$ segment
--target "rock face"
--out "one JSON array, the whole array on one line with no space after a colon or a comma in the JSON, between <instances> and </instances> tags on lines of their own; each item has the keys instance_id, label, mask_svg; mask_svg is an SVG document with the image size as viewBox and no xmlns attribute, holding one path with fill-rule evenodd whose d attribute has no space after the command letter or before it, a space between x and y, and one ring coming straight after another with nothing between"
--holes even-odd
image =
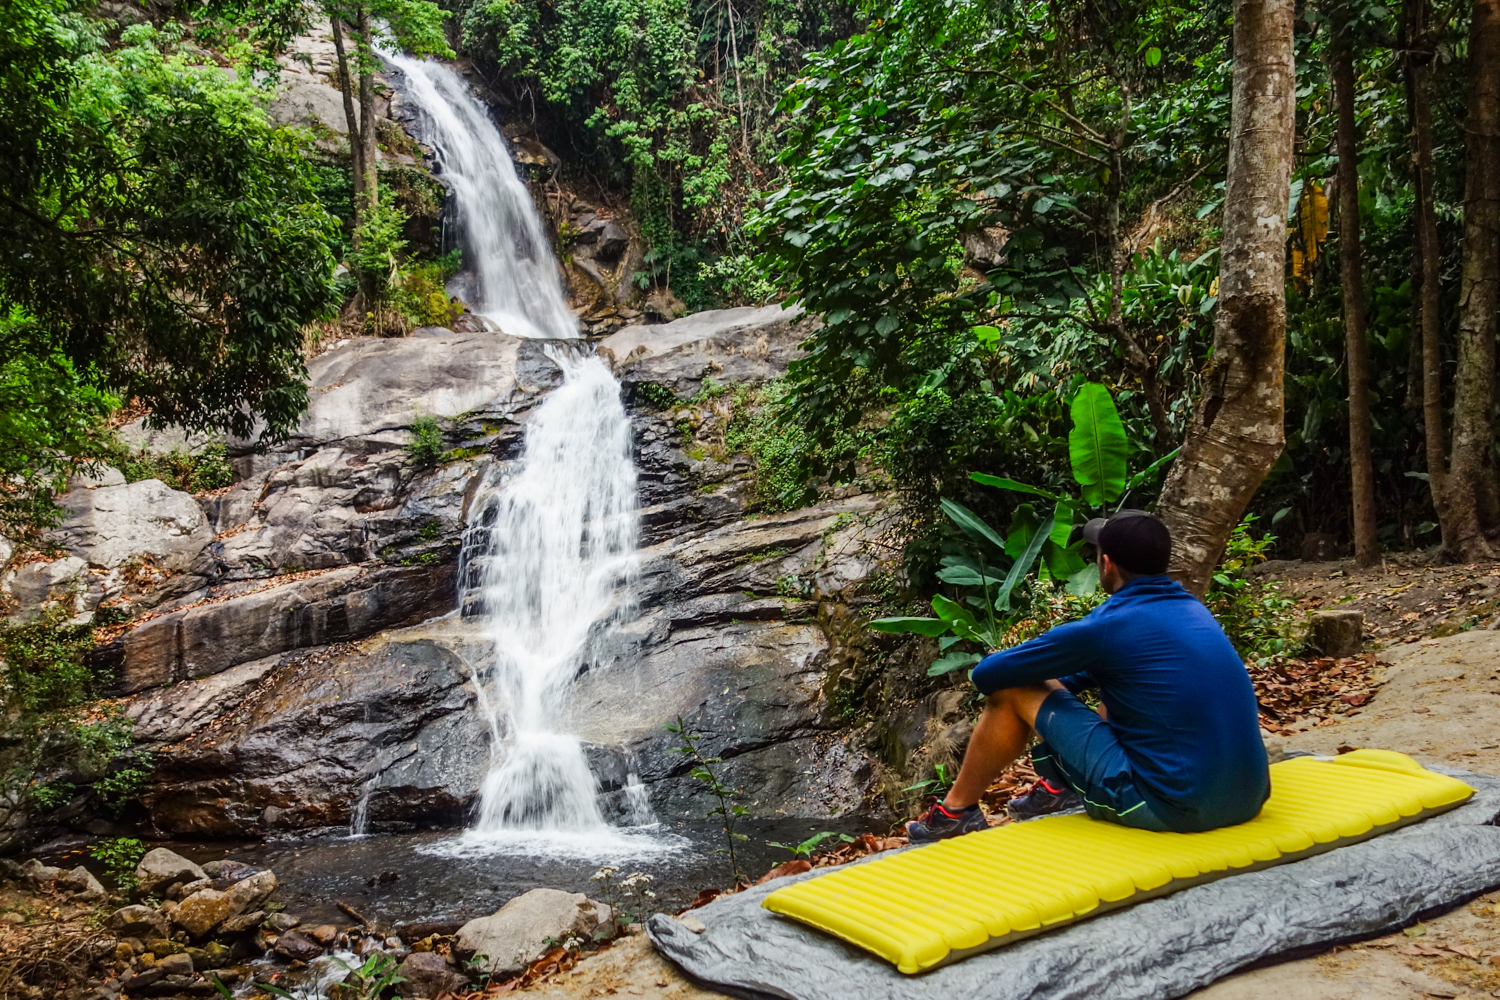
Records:
<instances>
[{"instance_id":1,"label":"rock face","mask_svg":"<svg viewBox=\"0 0 1500 1000\"><path fill-rule=\"evenodd\" d=\"M593 901L581 893L570 893L540 887L512 899L492 915L469 921L460 928L454 941L460 954L476 956L481 968L499 978L517 975L559 942L571 935L585 938L610 916L609 907Z\"/></svg>"},{"instance_id":2,"label":"rock face","mask_svg":"<svg viewBox=\"0 0 1500 1000\"><path fill-rule=\"evenodd\" d=\"M96 567L113 570L135 560L148 559L163 572L173 574L193 571L214 536L206 518L193 497L153 479L127 484L71 491L59 503L68 513L56 537L71 553Z\"/></svg>"},{"instance_id":3,"label":"rock face","mask_svg":"<svg viewBox=\"0 0 1500 1000\"><path fill-rule=\"evenodd\" d=\"M99 654L115 672L139 741L156 753L156 782L143 798L155 832L166 835L237 836L348 823L361 802L373 830L464 822L490 763L489 729L477 710L473 676L493 655L482 623L453 614L464 601L458 550L477 498L512 473L529 411L562 377L540 342L432 329L430 337L349 340L310 360L312 404L293 436L268 456L229 441L240 482L201 500L214 582L123 633ZM829 694L839 687L852 616L844 606L883 565L884 498L851 492L807 509L777 514L757 513L751 460L685 438L682 407L712 378L724 385L777 377L808 332L795 312L771 307L705 313L662 325L625 328L598 346L621 378L633 417L643 537L635 595L640 614L617 633L613 657L578 678L563 726L584 738L607 813L623 817L640 784L662 818L701 815L705 805L663 725L681 716L725 762L726 778L753 791L748 805L758 813L827 817L868 809L877 774L863 748L846 740ZM409 450L415 423L434 418L446 453L421 468ZM728 420L729 396L696 408L708 422Z\"/></svg>"}]
</instances>

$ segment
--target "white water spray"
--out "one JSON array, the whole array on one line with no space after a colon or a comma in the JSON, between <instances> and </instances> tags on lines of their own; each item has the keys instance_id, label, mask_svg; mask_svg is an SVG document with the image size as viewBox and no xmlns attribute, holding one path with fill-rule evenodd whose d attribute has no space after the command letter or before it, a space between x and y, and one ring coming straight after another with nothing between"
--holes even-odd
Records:
<instances>
[{"instance_id":1,"label":"white water spray","mask_svg":"<svg viewBox=\"0 0 1500 1000\"><path fill-rule=\"evenodd\" d=\"M545 834L545 843L608 850L611 839L598 800L599 787L579 739L556 728L574 680L585 669L604 667L613 659L610 625L634 613L631 597L639 529L636 474L631 455L631 429L616 380L601 360L565 343L544 348L565 376L529 418L520 466L477 503L464 539L460 579L477 585L477 601L496 652L493 664L475 673L479 709L489 723L493 755L469 844ZM474 277L473 309L496 321L503 331L524 337L572 340L578 336L538 214L527 190L517 176L500 133L456 73L439 64L388 54L384 57L406 75L405 96L420 108L431 128L429 138L456 200L466 262ZM645 824L653 820L638 779L623 791L628 822Z\"/></svg>"},{"instance_id":2,"label":"white water spray","mask_svg":"<svg viewBox=\"0 0 1500 1000\"><path fill-rule=\"evenodd\" d=\"M455 290L473 311L494 321L504 333L531 338L577 338L577 321L568 306L549 241L529 191L516 172L505 141L485 110L456 72L442 64L384 51L381 56L405 75L404 95L419 107L425 119L427 144L432 148L455 203L459 238L468 274L459 276Z\"/></svg>"}]
</instances>

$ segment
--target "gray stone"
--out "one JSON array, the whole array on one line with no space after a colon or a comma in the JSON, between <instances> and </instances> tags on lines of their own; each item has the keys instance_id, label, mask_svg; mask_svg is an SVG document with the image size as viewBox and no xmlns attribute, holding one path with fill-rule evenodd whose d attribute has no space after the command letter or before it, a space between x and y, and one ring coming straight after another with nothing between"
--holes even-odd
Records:
<instances>
[{"instance_id":1,"label":"gray stone","mask_svg":"<svg viewBox=\"0 0 1500 1000\"><path fill-rule=\"evenodd\" d=\"M594 243L596 258L608 261L616 261L629 245L630 237L627 232L613 221L605 221L602 227L599 227Z\"/></svg>"},{"instance_id":2,"label":"gray stone","mask_svg":"<svg viewBox=\"0 0 1500 1000\"><path fill-rule=\"evenodd\" d=\"M110 917L107 924L110 930L120 937L134 937L146 940L166 937L169 930L168 919L155 910L143 905L133 904L115 911Z\"/></svg>"},{"instance_id":3,"label":"gray stone","mask_svg":"<svg viewBox=\"0 0 1500 1000\"><path fill-rule=\"evenodd\" d=\"M722 384L761 382L781 375L813 328L797 321L802 309L772 305L700 312L665 324L628 326L598 343L597 353L610 363L617 377L629 387L651 382L672 391L679 399L692 398L708 377Z\"/></svg>"},{"instance_id":4,"label":"gray stone","mask_svg":"<svg viewBox=\"0 0 1500 1000\"><path fill-rule=\"evenodd\" d=\"M479 966L497 976L516 975L547 952L551 942L561 941L572 934L584 939L598 927L609 910L581 893L568 893L548 888L537 888L512 899L492 915L469 921L460 928L455 939L455 947L462 954L484 957Z\"/></svg>"},{"instance_id":5,"label":"gray stone","mask_svg":"<svg viewBox=\"0 0 1500 1000\"><path fill-rule=\"evenodd\" d=\"M258 906L271 896L277 888L278 882L273 872L266 870L249 876L235 883L226 893L236 913Z\"/></svg>"},{"instance_id":6,"label":"gray stone","mask_svg":"<svg viewBox=\"0 0 1500 1000\"><path fill-rule=\"evenodd\" d=\"M273 949L277 953L290 960L310 961L320 956L324 951L323 947L297 930L289 930L279 937Z\"/></svg>"},{"instance_id":7,"label":"gray stone","mask_svg":"<svg viewBox=\"0 0 1500 1000\"><path fill-rule=\"evenodd\" d=\"M186 930L195 939L202 939L223 922L237 915L241 908L236 906L230 894L209 888L204 888L183 899L171 916L172 922Z\"/></svg>"},{"instance_id":8,"label":"gray stone","mask_svg":"<svg viewBox=\"0 0 1500 1000\"><path fill-rule=\"evenodd\" d=\"M206 877L203 869L193 862L166 848L156 848L144 855L135 870L141 893L146 896L164 897L167 888L173 885L197 880Z\"/></svg>"},{"instance_id":9,"label":"gray stone","mask_svg":"<svg viewBox=\"0 0 1500 1000\"><path fill-rule=\"evenodd\" d=\"M144 452L151 455L160 456L179 452L196 455L211 445L222 441L221 437L200 432L188 432L179 427L150 428L145 425L145 418L139 418L116 429L115 434L117 439L132 452Z\"/></svg>"},{"instance_id":10,"label":"gray stone","mask_svg":"<svg viewBox=\"0 0 1500 1000\"><path fill-rule=\"evenodd\" d=\"M96 902L105 899L108 894L97 878L81 865L56 877L56 885L58 889L69 892L78 900L84 902Z\"/></svg>"},{"instance_id":11,"label":"gray stone","mask_svg":"<svg viewBox=\"0 0 1500 1000\"><path fill-rule=\"evenodd\" d=\"M180 901L203 889L212 887L213 880L209 877L175 885L170 888L167 894L169 899Z\"/></svg>"},{"instance_id":12,"label":"gray stone","mask_svg":"<svg viewBox=\"0 0 1500 1000\"><path fill-rule=\"evenodd\" d=\"M283 912L275 912L268 915L263 922L265 928L274 933L282 933L299 925L299 920Z\"/></svg>"},{"instance_id":13,"label":"gray stone","mask_svg":"<svg viewBox=\"0 0 1500 1000\"><path fill-rule=\"evenodd\" d=\"M1354 656L1361 652L1363 645L1364 616L1362 612L1354 610L1317 611L1310 618L1308 640L1309 644L1326 656L1335 657Z\"/></svg>"},{"instance_id":14,"label":"gray stone","mask_svg":"<svg viewBox=\"0 0 1500 1000\"><path fill-rule=\"evenodd\" d=\"M268 108L269 116L281 125L310 125L320 127L345 137L348 132L348 121L340 91L326 84L299 78L279 92ZM358 121L359 107L356 101L355 114Z\"/></svg>"},{"instance_id":15,"label":"gray stone","mask_svg":"<svg viewBox=\"0 0 1500 1000\"><path fill-rule=\"evenodd\" d=\"M194 498L153 479L129 484L72 491L59 499L59 505L68 512L62 525L50 535L75 555L87 561L90 565L111 570L147 558L157 569L168 574L186 573L194 569L214 535Z\"/></svg>"},{"instance_id":16,"label":"gray stone","mask_svg":"<svg viewBox=\"0 0 1500 1000\"><path fill-rule=\"evenodd\" d=\"M417 952L408 956L397 969L397 974L407 980L400 988L403 997L420 998L435 998L446 993L459 994L467 983L467 979L452 968L444 957L434 952Z\"/></svg>"},{"instance_id":17,"label":"gray stone","mask_svg":"<svg viewBox=\"0 0 1500 1000\"><path fill-rule=\"evenodd\" d=\"M3 588L15 602L17 608L12 616L16 621L28 619L45 606L54 602L67 602L76 610L78 597L86 586L87 562L73 555L46 562L30 562L4 573Z\"/></svg>"},{"instance_id":18,"label":"gray stone","mask_svg":"<svg viewBox=\"0 0 1500 1000\"><path fill-rule=\"evenodd\" d=\"M48 866L34 858L28 860L20 866L21 876L28 885L35 890L44 890L50 888L61 877L65 875L64 870L58 867Z\"/></svg>"},{"instance_id":19,"label":"gray stone","mask_svg":"<svg viewBox=\"0 0 1500 1000\"><path fill-rule=\"evenodd\" d=\"M255 910L248 913L244 913L226 920L219 929L222 934L233 934L253 931L261 925L267 916L265 910Z\"/></svg>"},{"instance_id":20,"label":"gray stone","mask_svg":"<svg viewBox=\"0 0 1500 1000\"><path fill-rule=\"evenodd\" d=\"M281 655L277 654L232 667L220 673L143 692L125 704L125 716L134 722L133 737L141 746L160 746L178 742L208 725L221 715L240 705L281 660ZM226 863L215 860L204 865L203 870L216 880L219 876L215 867Z\"/></svg>"},{"instance_id":21,"label":"gray stone","mask_svg":"<svg viewBox=\"0 0 1500 1000\"><path fill-rule=\"evenodd\" d=\"M166 956L157 961L155 968L160 969L164 976L191 976L194 971L192 959L187 953L180 953Z\"/></svg>"},{"instance_id":22,"label":"gray stone","mask_svg":"<svg viewBox=\"0 0 1500 1000\"><path fill-rule=\"evenodd\" d=\"M221 601L195 606L147 621L120 640L123 662L115 677L119 692L128 694L169 683L220 673L234 666L303 647L362 638L380 630L422 620L452 608L453 565L382 567L368 572L354 566Z\"/></svg>"},{"instance_id":23,"label":"gray stone","mask_svg":"<svg viewBox=\"0 0 1500 1000\"><path fill-rule=\"evenodd\" d=\"M106 486L117 486L126 484L126 480L122 472L113 466L101 465L93 469L81 472L75 475L69 480L68 491L79 489L91 489Z\"/></svg>"}]
</instances>

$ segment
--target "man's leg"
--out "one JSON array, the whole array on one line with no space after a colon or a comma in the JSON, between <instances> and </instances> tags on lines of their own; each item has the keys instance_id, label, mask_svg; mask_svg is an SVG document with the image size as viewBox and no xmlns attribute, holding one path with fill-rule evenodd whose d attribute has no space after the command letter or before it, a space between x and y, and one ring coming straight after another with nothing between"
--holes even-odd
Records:
<instances>
[{"instance_id":1,"label":"man's leg","mask_svg":"<svg viewBox=\"0 0 1500 1000\"><path fill-rule=\"evenodd\" d=\"M1063 686L1057 681L1048 681L1042 684L998 691L991 694L971 738L958 775L943 804L946 809L956 811L972 806L1002 771L1017 759L1026 748L1038 711L1049 694Z\"/></svg>"}]
</instances>

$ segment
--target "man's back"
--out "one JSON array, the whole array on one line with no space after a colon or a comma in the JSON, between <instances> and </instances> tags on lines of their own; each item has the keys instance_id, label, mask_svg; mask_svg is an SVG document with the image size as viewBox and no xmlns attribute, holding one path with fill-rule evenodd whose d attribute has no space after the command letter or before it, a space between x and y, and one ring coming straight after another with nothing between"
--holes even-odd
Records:
<instances>
[{"instance_id":1,"label":"man's back","mask_svg":"<svg viewBox=\"0 0 1500 1000\"><path fill-rule=\"evenodd\" d=\"M986 658L975 670L974 683L985 693L1056 678L1074 692L1097 686L1109 723L1130 762L1137 784L1153 812L1174 830L1203 830L1253 818L1269 794L1269 777L1254 692L1240 657L1204 605L1166 576L1146 576L1131 581L1085 619L1054 628L1042 636Z\"/></svg>"}]
</instances>

